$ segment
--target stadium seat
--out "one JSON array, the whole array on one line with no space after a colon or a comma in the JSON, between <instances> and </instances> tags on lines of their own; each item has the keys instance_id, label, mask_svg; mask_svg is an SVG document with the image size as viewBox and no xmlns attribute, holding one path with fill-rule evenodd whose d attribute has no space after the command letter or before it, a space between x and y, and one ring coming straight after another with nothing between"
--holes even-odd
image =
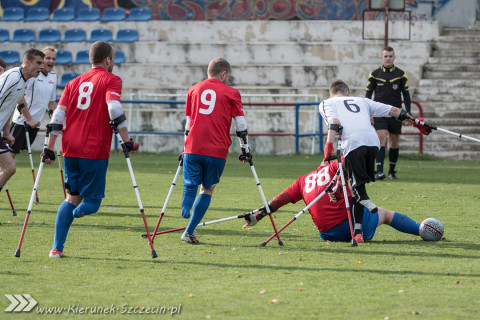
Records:
<instances>
[{"instance_id":1,"label":"stadium seat","mask_svg":"<svg viewBox=\"0 0 480 320\"><path fill-rule=\"evenodd\" d=\"M76 60L72 63L77 64L91 64L89 58L89 50L80 50L82 51L78 51L76 55Z\"/></svg>"},{"instance_id":2,"label":"stadium seat","mask_svg":"<svg viewBox=\"0 0 480 320\"><path fill-rule=\"evenodd\" d=\"M63 42L82 42L87 40L87 36L85 30L81 29L70 29L65 31Z\"/></svg>"},{"instance_id":3,"label":"stadium seat","mask_svg":"<svg viewBox=\"0 0 480 320\"><path fill-rule=\"evenodd\" d=\"M61 34L59 30L55 29L44 29L39 32L39 36L36 42L59 42L61 39Z\"/></svg>"},{"instance_id":4,"label":"stadium seat","mask_svg":"<svg viewBox=\"0 0 480 320\"><path fill-rule=\"evenodd\" d=\"M5 62L7 65L12 64L19 64L21 63L20 59L20 55L19 52L10 50L6 51L0 51L0 58L2 58Z\"/></svg>"},{"instance_id":5,"label":"stadium seat","mask_svg":"<svg viewBox=\"0 0 480 320\"><path fill-rule=\"evenodd\" d=\"M8 7L4 9L3 16L1 20L4 21L19 21L24 20L25 16L24 15L24 9L20 7Z\"/></svg>"},{"instance_id":6,"label":"stadium seat","mask_svg":"<svg viewBox=\"0 0 480 320\"><path fill-rule=\"evenodd\" d=\"M56 9L53 12L53 17L49 20L54 21L70 21L75 19L75 9L70 7L62 7L64 8Z\"/></svg>"},{"instance_id":7,"label":"stadium seat","mask_svg":"<svg viewBox=\"0 0 480 320\"><path fill-rule=\"evenodd\" d=\"M139 35L137 30L133 29L121 29L117 31L117 32L115 40L112 41L117 42L134 42L139 40Z\"/></svg>"},{"instance_id":8,"label":"stadium seat","mask_svg":"<svg viewBox=\"0 0 480 320\"><path fill-rule=\"evenodd\" d=\"M35 31L31 29L18 29L14 31L12 39L9 41L14 42L31 42L35 41Z\"/></svg>"},{"instance_id":9,"label":"stadium seat","mask_svg":"<svg viewBox=\"0 0 480 320\"><path fill-rule=\"evenodd\" d=\"M112 41L113 35L111 30L107 29L95 29L91 31L91 35L89 41L91 42L100 41L104 41L109 42L107 41Z\"/></svg>"},{"instance_id":10,"label":"stadium seat","mask_svg":"<svg viewBox=\"0 0 480 320\"><path fill-rule=\"evenodd\" d=\"M119 50L115 50L115 55L114 64L121 64L125 63L125 55L123 51Z\"/></svg>"},{"instance_id":11,"label":"stadium seat","mask_svg":"<svg viewBox=\"0 0 480 320\"><path fill-rule=\"evenodd\" d=\"M27 14L25 21L44 21L49 19L50 12L49 9L41 7L36 7L28 9Z\"/></svg>"},{"instance_id":12,"label":"stadium seat","mask_svg":"<svg viewBox=\"0 0 480 320\"><path fill-rule=\"evenodd\" d=\"M126 19L129 21L150 21L152 18L152 13L150 8L133 8L130 10L129 17Z\"/></svg>"},{"instance_id":13,"label":"stadium seat","mask_svg":"<svg viewBox=\"0 0 480 320\"><path fill-rule=\"evenodd\" d=\"M56 56L56 64L62 65L63 64L71 64L73 61L73 56L71 51L67 50L58 50Z\"/></svg>"},{"instance_id":14,"label":"stadium seat","mask_svg":"<svg viewBox=\"0 0 480 320\"><path fill-rule=\"evenodd\" d=\"M126 16L126 12L125 9L118 7L120 8L108 8L104 9L102 18L99 20L104 21L118 21L125 20Z\"/></svg>"},{"instance_id":15,"label":"stadium seat","mask_svg":"<svg viewBox=\"0 0 480 320\"><path fill-rule=\"evenodd\" d=\"M76 20L79 21L95 21L100 20L100 9L96 8L81 8L80 10L79 8L78 14Z\"/></svg>"},{"instance_id":16,"label":"stadium seat","mask_svg":"<svg viewBox=\"0 0 480 320\"><path fill-rule=\"evenodd\" d=\"M10 38L9 31L6 29L0 29L0 42L6 42L10 40Z\"/></svg>"},{"instance_id":17,"label":"stadium seat","mask_svg":"<svg viewBox=\"0 0 480 320\"><path fill-rule=\"evenodd\" d=\"M66 84L71 80L79 76L81 74L75 73L64 73L61 77L60 83L58 85L57 83L57 88L65 88Z\"/></svg>"}]
</instances>

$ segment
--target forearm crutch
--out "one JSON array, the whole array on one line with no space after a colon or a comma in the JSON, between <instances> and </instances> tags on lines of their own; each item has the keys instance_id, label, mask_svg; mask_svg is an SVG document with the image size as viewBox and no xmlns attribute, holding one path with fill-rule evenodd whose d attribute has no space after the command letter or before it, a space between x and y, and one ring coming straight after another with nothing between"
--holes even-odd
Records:
<instances>
[{"instance_id":1,"label":"forearm crutch","mask_svg":"<svg viewBox=\"0 0 480 320\"><path fill-rule=\"evenodd\" d=\"M8 190L7 184L4 185L5 191L9 200L10 205L12 210L12 214L13 216L17 216L17 214L14 208L14 206L9 193L9 188Z\"/></svg>"},{"instance_id":2,"label":"forearm crutch","mask_svg":"<svg viewBox=\"0 0 480 320\"><path fill-rule=\"evenodd\" d=\"M480 142L480 139L475 138L465 135L447 130L433 125L427 123L423 121L418 119L414 119L413 117L409 118L417 124L422 125L432 130L436 130L444 132L458 137L458 138L462 138L473 141L478 142Z\"/></svg>"},{"instance_id":3,"label":"forearm crutch","mask_svg":"<svg viewBox=\"0 0 480 320\"><path fill-rule=\"evenodd\" d=\"M151 234L150 234L144 211L144 210L138 189L131 163L129 156L129 151L127 151L127 148L119 133L118 134L117 124L115 120L110 121L110 125L118 139L119 143L122 147L129 170L132 181L133 187L134 188L140 211L142 216L148 239L151 250L152 258L157 258L157 254L153 246L153 239Z\"/></svg>"},{"instance_id":4,"label":"forearm crutch","mask_svg":"<svg viewBox=\"0 0 480 320\"><path fill-rule=\"evenodd\" d=\"M262 188L255 169L254 166L253 161L254 160L250 159L248 161L254 177L255 181L257 185L263 202L267 213L269 217L276 236L278 241L278 244L282 247L283 243L280 238L277 231L273 218L271 214L270 208L266 199ZM261 245L264 246L263 242Z\"/></svg>"},{"instance_id":5,"label":"forearm crutch","mask_svg":"<svg viewBox=\"0 0 480 320\"><path fill-rule=\"evenodd\" d=\"M61 147L59 148L58 144L56 141L55 148L56 148L58 161L60 174L61 178L62 186L64 194L65 199L66 197L66 193L64 180L64 176L62 166L60 159L61 155Z\"/></svg>"},{"instance_id":6,"label":"forearm crutch","mask_svg":"<svg viewBox=\"0 0 480 320\"><path fill-rule=\"evenodd\" d=\"M288 222L282 227L279 229L277 233L280 233L292 223L295 221L312 206L319 200L328 192L334 192L333 187L332 189L333 186L340 174L340 168L339 168L327 187L311 202L303 209L299 212ZM262 243L262 246L264 246L269 242L275 237L275 233Z\"/></svg>"},{"instance_id":7,"label":"forearm crutch","mask_svg":"<svg viewBox=\"0 0 480 320\"><path fill-rule=\"evenodd\" d=\"M183 165L183 153L179 158L179 164L176 172L171 185L166 199L163 205L161 213L158 221L153 233L152 238L152 242L157 234L161 234L157 232L160 224L166 210L169 201L177 181L179 175L182 169ZM186 228L187 227L183 228L177 229L174 231L182 230ZM142 237L144 236L143 234Z\"/></svg>"},{"instance_id":8,"label":"forearm crutch","mask_svg":"<svg viewBox=\"0 0 480 320\"><path fill-rule=\"evenodd\" d=\"M22 244L31 211L38 186L43 168L45 161L45 155L42 155L41 161L39 167L30 199L24 224L22 230L18 246L16 251L14 255L16 257L20 257L20 253ZM44 148L47 148L49 134L51 130L57 131L62 129L62 124L48 124L47 127L44 143Z\"/></svg>"},{"instance_id":9,"label":"forearm crutch","mask_svg":"<svg viewBox=\"0 0 480 320\"><path fill-rule=\"evenodd\" d=\"M205 226L221 222L237 219L244 218L256 213L260 211L260 209L255 209L255 210L245 213L238 215L233 216L219 219L211 221L200 223L195 227ZM184 230L188 227L182 227L180 228L165 230L160 232L156 232L155 235L157 235L179 231ZM147 234L143 234L142 237L145 238L147 237Z\"/></svg>"},{"instance_id":10,"label":"forearm crutch","mask_svg":"<svg viewBox=\"0 0 480 320\"><path fill-rule=\"evenodd\" d=\"M24 121L24 125L26 138L27 149L30 163L31 167L32 174L34 185L35 183L35 177L34 166L32 156L31 148L28 125L27 121ZM39 203L39 199L37 191L36 194L36 202Z\"/></svg>"}]
</instances>

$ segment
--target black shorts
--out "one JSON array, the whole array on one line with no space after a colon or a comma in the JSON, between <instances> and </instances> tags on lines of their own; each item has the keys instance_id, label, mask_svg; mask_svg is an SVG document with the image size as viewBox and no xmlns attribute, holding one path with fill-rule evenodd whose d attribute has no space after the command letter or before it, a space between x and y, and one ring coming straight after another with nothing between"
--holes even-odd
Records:
<instances>
[{"instance_id":1,"label":"black shorts","mask_svg":"<svg viewBox=\"0 0 480 320\"><path fill-rule=\"evenodd\" d=\"M18 154L23 150L27 149L25 129L25 125L20 125L12 122L10 126L10 133L15 139L14 145L10 146L10 147L16 155L17 154ZM32 128L28 126L30 142L30 146L33 143L36 137L39 130L39 128Z\"/></svg>"},{"instance_id":2,"label":"black shorts","mask_svg":"<svg viewBox=\"0 0 480 320\"><path fill-rule=\"evenodd\" d=\"M0 139L0 154L7 153L5 152L9 152L11 151L6 144L4 139L3 138L2 136Z\"/></svg>"},{"instance_id":3,"label":"black shorts","mask_svg":"<svg viewBox=\"0 0 480 320\"><path fill-rule=\"evenodd\" d=\"M393 134L401 134L402 126L402 122L398 120L394 117L375 117L374 120L374 128L377 130L389 130L387 131Z\"/></svg>"},{"instance_id":4,"label":"black shorts","mask_svg":"<svg viewBox=\"0 0 480 320\"><path fill-rule=\"evenodd\" d=\"M360 185L365 184L371 181L375 181L374 174L375 176L375 168L376 156L378 152L378 148L370 146L362 146L349 152L345 158L346 170L351 182L352 187Z\"/></svg>"}]
</instances>

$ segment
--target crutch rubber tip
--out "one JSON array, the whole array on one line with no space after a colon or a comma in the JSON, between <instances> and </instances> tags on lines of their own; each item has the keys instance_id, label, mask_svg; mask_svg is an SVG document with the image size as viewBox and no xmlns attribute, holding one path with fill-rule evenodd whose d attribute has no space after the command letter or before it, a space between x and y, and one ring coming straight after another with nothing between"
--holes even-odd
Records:
<instances>
[{"instance_id":1,"label":"crutch rubber tip","mask_svg":"<svg viewBox=\"0 0 480 320\"><path fill-rule=\"evenodd\" d=\"M39 198L36 198L36 203L39 203Z\"/></svg>"},{"instance_id":2,"label":"crutch rubber tip","mask_svg":"<svg viewBox=\"0 0 480 320\"><path fill-rule=\"evenodd\" d=\"M12 213L13 216L17 216L17 214L15 210L13 210Z\"/></svg>"},{"instance_id":3,"label":"crutch rubber tip","mask_svg":"<svg viewBox=\"0 0 480 320\"><path fill-rule=\"evenodd\" d=\"M152 257L153 259L158 257L156 251L154 250L152 250Z\"/></svg>"},{"instance_id":4,"label":"crutch rubber tip","mask_svg":"<svg viewBox=\"0 0 480 320\"><path fill-rule=\"evenodd\" d=\"M14 256L16 257L20 257L20 249L17 249L15 252Z\"/></svg>"},{"instance_id":5,"label":"crutch rubber tip","mask_svg":"<svg viewBox=\"0 0 480 320\"><path fill-rule=\"evenodd\" d=\"M283 246L283 242L281 241L280 241L277 243L281 246Z\"/></svg>"},{"instance_id":6,"label":"crutch rubber tip","mask_svg":"<svg viewBox=\"0 0 480 320\"><path fill-rule=\"evenodd\" d=\"M264 247L265 247L267 243L266 242L262 242L260 245Z\"/></svg>"},{"instance_id":7,"label":"crutch rubber tip","mask_svg":"<svg viewBox=\"0 0 480 320\"><path fill-rule=\"evenodd\" d=\"M142 238L147 238L148 237L147 234L142 234Z\"/></svg>"},{"instance_id":8,"label":"crutch rubber tip","mask_svg":"<svg viewBox=\"0 0 480 320\"><path fill-rule=\"evenodd\" d=\"M353 238L351 245L353 247L358 247L357 241L354 239Z\"/></svg>"}]
</instances>

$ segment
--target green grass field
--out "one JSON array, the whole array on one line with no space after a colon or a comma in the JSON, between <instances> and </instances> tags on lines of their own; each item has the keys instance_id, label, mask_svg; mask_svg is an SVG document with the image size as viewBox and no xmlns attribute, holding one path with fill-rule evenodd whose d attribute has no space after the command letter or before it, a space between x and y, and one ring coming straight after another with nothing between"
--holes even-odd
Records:
<instances>
[{"instance_id":1,"label":"green grass field","mask_svg":"<svg viewBox=\"0 0 480 320\"><path fill-rule=\"evenodd\" d=\"M66 259L49 259L48 255L53 239L56 211L63 198L58 165L45 166L39 185L40 204L34 204L19 259L14 257L32 188L31 173L26 154L18 155L17 172L8 185L18 216L13 218L5 191L0 192L2 212L0 218L1 294L30 294L39 304L30 312L4 313L10 303L4 296L0 298L0 319L26 319L68 316L74 319L99 318L102 308L106 318L131 318L237 319L477 319L480 311L480 236L479 224L480 162L448 162L416 156L401 156L398 167L399 181L380 181L367 186L370 197L380 206L406 214L417 221L432 217L440 218L445 228L444 240L437 242L424 242L420 238L399 232L387 226L381 226L372 241L353 248L347 243L325 243L321 241L309 215L305 214L280 234L285 245L281 248L274 239L265 248L258 245L273 233L268 218L249 230L240 219L197 228L200 244L193 246L181 242L179 232L156 236L155 248L159 258L152 260L148 242L140 236L145 232L125 160L121 153L113 153L108 171L106 195L98 214L74 220L65 247ZM236 215L260 207L262 202L249 166L241 163L232 156L228 160L221 182L217 187L205 221ZM176 155L139 154L132 155L132 163L150 228L154 229L177 166ZM299 176L314 170L320 161L320 156L258 156L254 158L256 170L267 198L271 198L288 186ZM161 230L186 226L187 221L180 216L182 185L180 177L161 225ZM275 214L277 227L281 227L306 205L299 203L285 207ZM57 310L64 314L46 316L38 313ZM124 312L139 312L143 306L149 313L135 315Z\"/></svg>"}]
</instances>

